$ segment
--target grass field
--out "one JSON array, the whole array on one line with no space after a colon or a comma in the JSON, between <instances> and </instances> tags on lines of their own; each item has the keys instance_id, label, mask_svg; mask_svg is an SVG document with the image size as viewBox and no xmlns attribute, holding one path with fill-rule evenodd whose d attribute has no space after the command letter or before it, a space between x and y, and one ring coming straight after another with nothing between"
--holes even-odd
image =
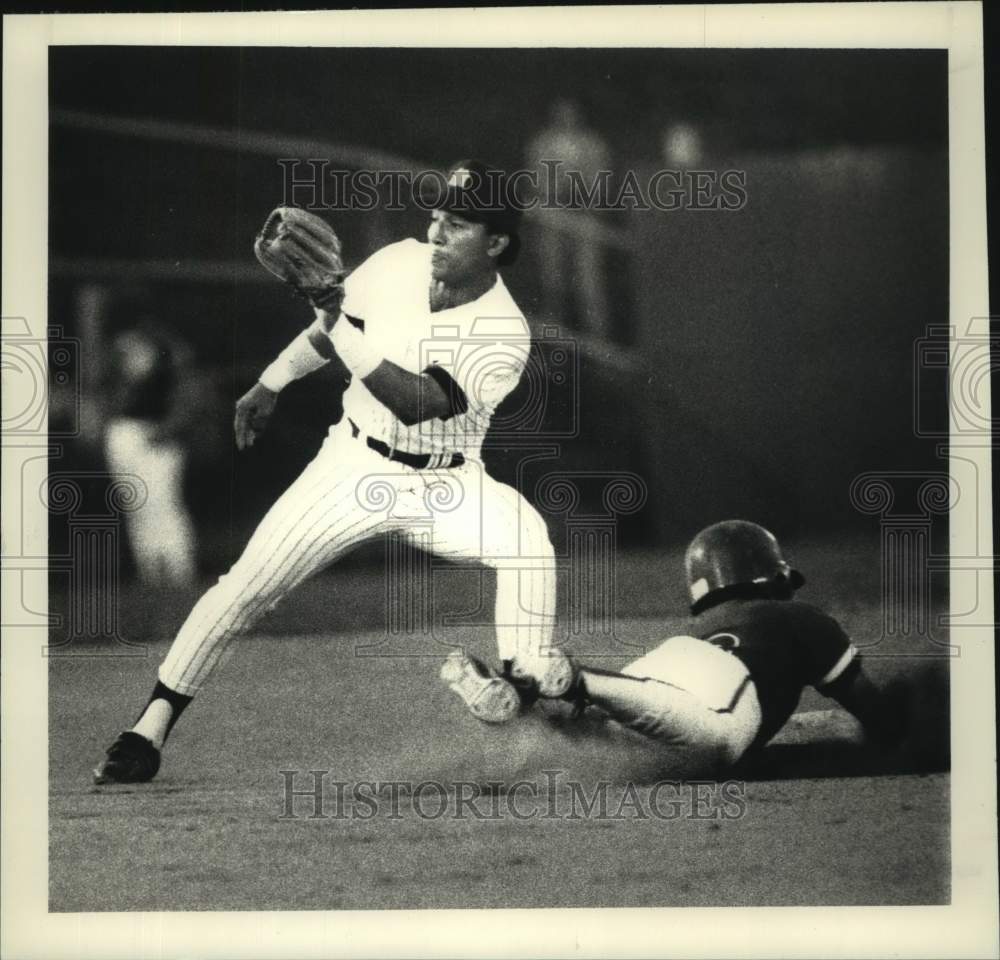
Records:
<instances>
[{"instance_id":1,"label":"grass field","mask_svg":"<svg viewBox=\"0 0 1000 960\"><path fill-rule=\"evenodd\" d=\"M927 766L873 767L853 746L838 746L807 722L831 704L810 691L800 706L801 713L748 782L730 785L736 804L720 804L719 785L682 785L657 794L656 782L671 777L649 749L602 727L581 735L555 717L529 716L504 729L478 724L436 678L447 645L465 643L489 655L490 629L455 625L408 643L374 629L384 594L381 572L343 569L310 584L235 648L172 734L160 775L152 785L95 788L89 772L114 734L129 725L147 695L170 634L184 615L188 598L122 597L124 634L130 639L152 638L144 656L115 656L115 647L77 648L50 660L50 908L54 911L345 909L461 907L915 904L946 903L949 898L949 780L947 772ZM617 635L640 648L679 631L675 592L652 590L661 566L635 557L622 572ZM860 641L877 636L878 588L858 564L868 551L816 549L804 568L840 588L828 604ZM332 784L365 781L441 782L447 794L400 791L395 804L356 805L347 817ZM936 644L882 640L868 649L874 673L910 672L943 650ZM590 796L607 779L610 815L571 817L574 788ZM287 798L285 770L300 791L315 783L309 771L324 771L324 818L311 818L312 798ZM605 664L621 663L629 651L606 641L577 638L572 646L584 658L611 654ZM462 575L448 602L467 609L476 586ZM459 807L458 798L489 781L495 782L472 806ZM519 806L511 788L520 779L537 785L538 800L523 786ZM815 587L802 598L824 603Z\"/></svg>"}]
</instances>

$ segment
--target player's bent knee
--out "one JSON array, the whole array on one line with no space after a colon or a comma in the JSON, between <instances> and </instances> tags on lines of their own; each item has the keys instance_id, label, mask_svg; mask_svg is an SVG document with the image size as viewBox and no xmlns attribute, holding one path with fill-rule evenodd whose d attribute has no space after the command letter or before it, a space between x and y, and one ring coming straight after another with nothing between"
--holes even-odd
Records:
<instances>
[{"instance_id":1,"label":"player's bent knee","mask_svg":"<svg viewBox=\"0 0 1000 960\"><path fill-rule=\"evenodd\" d=\"M523 518L520 532L520 539L524 553L534 559L549 561L553 560L555 555L554 548L547 524L537 512L532 509Z\"/></svg>"},{"instance_id":2,"label":"player's bent knee","mask_svg":"<svg viewBox=\"0 0 1000 960\"><path fill-rule=\"evenodd\" d=\"M484 565L500 570L515 567L520 563L523 569L537 568L547 570L555 566L555 550L545 524L540 521L540 525L529 528L522 528L509 536L493 538L485 547L479 559Z\"/></svg>"}]
</instances>

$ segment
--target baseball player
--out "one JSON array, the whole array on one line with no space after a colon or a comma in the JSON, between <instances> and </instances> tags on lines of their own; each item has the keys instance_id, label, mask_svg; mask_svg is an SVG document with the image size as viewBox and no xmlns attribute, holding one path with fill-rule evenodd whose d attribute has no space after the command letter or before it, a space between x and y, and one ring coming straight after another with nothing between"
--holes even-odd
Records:
<instances>
[{"instance_id":1,"label":"baseball player","mask_svg":"<svg viewBox=\"0 0 1000 960\"><path fill-rule=\"evenodd\" d=\"M774 536L758 524L732 519L701 530L686 549L685 564L692 611L691 635L673 637L619 671L577 666L574 682L563 698L573 701L579 710L594 705L621 725L650 739L670 753L671 768L692 775L713 775L728 770L774 737L793 713L805 687L811 685L856 716L873 742L892 745L903 736L904 712L899 708L898 691L879 690L864 673L859 653L836 620L812 606L794 599L794 592L805 583L802 575L788 565ZM452 687L468 685L467 678Z\"/></svg>"},{"instance_id":2,"label":"baseball player","mask_svg":"<svg viewBox=\"0 0 1000 960\"><path fill-rule=\"evenodd\" d=\"M466 161L453 168L431 218L426 243L411 238L379 249L344 280L338 240L325 222L305 211L281 207L269 217L254 249L263 264L310 299L316 320L287 347L236 405L235 428L237 448L249 447L266 426L281 388L339 356L353 376L343 398L344 417L332 427L317 456L263 518L238 561L195 605L162 663L152 696L134 726L116 739L94 773L96 783L149 781L157 773L163 744L180 714L205 683L231 640L249 629L296 586L365 540L392 532L448 560L485 564L496 570L495 634L506 676L523 690L550 696L565 692L573 677L565 659L548 656L555 615L556 577L554 554L544 520L518 491L493 479L482 468L481 447L496 407L516 386L529 356L530 338L528 324L497 271L517 257L519 210L507 202L504 174L478 161ZM508 719L520 706L512 683L459 658L450 662L460 675L469 672L468 702L475 715L494 722Z\"/></svg>"},{"instance_id":3,"label":"baseball player","mask_svg":"<svg viewBox=\"0 0 1000 960\"><path fill-rule=\"evenodd\" d=\"M146 485L146 500L141 509L125 514L125 521L140 581L150 585L165 583L180 587L193 583L196 573L196 541L193 522L184 499L183 483L187 457L185 438L193 426L193 409L183 401L185 387L189 387L188 352L176 337L168 337L144 318L117 334L111 345L113 358L112 413L104 424L104 453L111 473L140 476Z\"/></svg>"}]
</instances>

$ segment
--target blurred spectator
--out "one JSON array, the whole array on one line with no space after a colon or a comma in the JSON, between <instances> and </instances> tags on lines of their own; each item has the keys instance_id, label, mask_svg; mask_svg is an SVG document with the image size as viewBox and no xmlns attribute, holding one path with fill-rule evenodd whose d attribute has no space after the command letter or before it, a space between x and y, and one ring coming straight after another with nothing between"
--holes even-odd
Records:
<instances>
[{"instance_id":1,"label":"blurred spectator","mask_svg":"<svg viewBox=\"0 0 1000 960\"><path fill-rule=\"evenodd\" d=\"M145 317L117 333L112 342L107 391L109 406L104 433L104 451L111 473L137 476L144 482L148 496L140 509L123 515L140 579L148 585L186 586L196 578L196 542L194 526L183 496L183 484L189 442L204 417L204 391L196 388L189 345Z\"/></svg>"},{"instance_id":2,"label":"blurred spectator","mask_svg":"<svg viewBox=\"0 0 1000 960\"><path fill-rule=\"evenodd\" d=\"M581 329L606 338L609 327L606 260L600 241L587 229L588 223L579 212L583 209L579 189L573 194L569 173L576 174L585 192L590 190L600 172L610 170L610 150L600 134L587 126L578 103L561 97L552 104L549 125L539 131L527 146L526 157L528 167L538 170L540 199L538 220L542 230L538 242L542 287L542 307L546 317L563 318L575 307Z\"/></svg>"},{"instance_id":3,"label":"blurred spectator","mask_svg":"<svg viewBox=\"0 0 1000 960\"><path fill-rule=\"evenodd\" d=\"M697 167L702 159L702 139L698 130L690 124L681 122L668 124L663 130L661 143L663 158L667 165L668 169L681 169Z\"/></svg>"}]
</instances>

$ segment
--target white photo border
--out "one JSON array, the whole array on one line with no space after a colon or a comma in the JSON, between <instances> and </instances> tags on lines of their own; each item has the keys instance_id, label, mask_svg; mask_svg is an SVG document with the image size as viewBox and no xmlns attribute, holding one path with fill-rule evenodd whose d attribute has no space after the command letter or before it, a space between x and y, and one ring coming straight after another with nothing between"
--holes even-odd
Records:
<instances>
[{"instance_id":1,"label":"white photo border","mask_svg":"<svg viewBox=\"0 0 1000 960\"><path fill-rule=\"evenodd\" d=\"M513 956L554 957L995 956L997 889L993 630L965 631L952 678L952 905L936 907L627 909L391 912L303 912L48 914L47 749L47 661L41 654L46 631L3 627L3 956L16 957L242 957ZM982 6L976 2L653 7L472 9L277 13L39 15L4 17L3 318L24 318L33 336L44 337L47 323L48 47L93 44L236 46L674 47L947 48L949 56L949 131L951 198L950 323L956 331L988 332L983 86ZM953 516L951 543L954 556L992 555L991 483L982 483L978 501ZM971 597L969 580L952 572L952 610L979 603L982 622L993 623L992 583L979 583L978 597ZM21 504L15 450L4 446L3 482L5 544L11 504ZM40 509L24 517L18 533L34 556L46 555L47 521ZM961 453L978 459L979 476L990 478L989 436ZM4 578L4 608L23 602ZM35 610L48 609L43 589L30 603Z\"/></svg>"}]
</instances>

